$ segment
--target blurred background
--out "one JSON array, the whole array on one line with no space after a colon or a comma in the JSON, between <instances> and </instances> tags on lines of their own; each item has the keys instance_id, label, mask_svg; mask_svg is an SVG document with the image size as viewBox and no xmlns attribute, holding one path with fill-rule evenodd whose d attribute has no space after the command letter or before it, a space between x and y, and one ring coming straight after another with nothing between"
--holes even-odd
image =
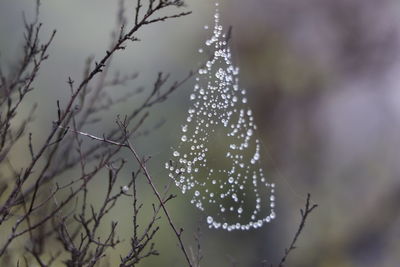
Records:
<instances>
[{"instance_id":1,"label":"blurred background","mask_svg":"<svg viewBox=\"0 0 400 267\"><path fill-rule=\"evenodd\" d=\"M231 46L235 63L241 70L240 85L248 91L249 99L264 147L265 171L270 180L277 184L277 219L260 229L243 232L226 232L207 229L204 218L189 202L189 197L179 194L168 206L178 226L185 227L185 242L195 246L193 235L200 226L203 256L202 266L262 266L261 262L273 263L279 260L297 229L300 218L299 211L303 206L308 191L319 207L311 216L294 252L290 256L287 266L400 266L400 17L400 2L396 0L300 0L296 1L282 0L221 0L221 18L224 25L233 27ZM50 52L50 57L43 67L29 101L39 103L33 130L35 142L41 142L56 116L56 99L66 100L69 96L68 75L77 80L81 79L86 57L100 57L108 47L111 32L115 25L118 1L94 0L80 1L43 0L39 17L43 23L43 37L57 28L57 35ZM117 96L141 86L150 90L158 71L171 73L173 79L181 79L204 60L198 51L210 33L203 28L213 23L214 1L188 0L186 9L194 11L189 16L150 26L138 34L141 41L131 44L128 49L114 58L113 68L127 74L138 72L139 78L125 87L112 89L112 94ZM152 155L151 170L160 187L168 181L167 172L162 168L171 155L171 147L177 144L177 137L189 106L189 95L193 89L194 79L174 93L165 103L154 108L144 128L150 130L134 141L142 155ZM23 31L22 11L30 19L34 13L34 1L18 0L0 0L0 62L3 68L12 66L19 54ZM142 266L182 266L184 261L174 236L166 224L158 237L156 247L162 255L143 262ZM142 99L137 97L103 114L103 120L86 131L100 135L114 125L116 115L129 113ZM130 231L130 201L126 199L112 215L120 221L120 235L128 239ZM30 158L23 143L14 153L16 167L23 166ZM154 201L150 189L143 183L141 190L143 201ZM113 251L110 263L116 261L127 248L122 246ZM134 1L127 1L127 15L132 17ZM93 184L100 193L104 184L100 180ZM135 167L132 160L132 169L126 168L126 178ZM92 195L94 203L101 195ZM26 112L32 107L26 104ZM161 124L161 128L151 129Z\"/></svg>"}]
</instances>

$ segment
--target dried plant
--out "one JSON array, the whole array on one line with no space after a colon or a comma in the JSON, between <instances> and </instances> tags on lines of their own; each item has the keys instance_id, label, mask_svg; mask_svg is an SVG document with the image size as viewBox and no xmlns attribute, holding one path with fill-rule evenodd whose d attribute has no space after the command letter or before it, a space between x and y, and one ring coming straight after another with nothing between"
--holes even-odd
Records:
<instances>
[{"instance_id":1,"label":"dried plant","mask_svg":"<svg viewBox=\"0 0 400 267\"><path fill-rule=\"evenodd\" d=\"M154 214L147 227L139 232L137 219L140 209L137 198L135 180L141 172L135 172L131 181L128 185L118 188L118 182L121 178L121 171L126 161L117 155L121 148L104 144L84 145L82 136L76 133L88 125L98 122L97 115L102 112L145 90L140 89L132 92L119 99L114 99L106 93L105 88L124 84L136 78L137 74L111 76L110 68L113 55L128 48L129 43L138 41L136 34L146 26L191 14L188 12L177 12L170 15L159 15L161 11L169 7L183 8L183 1L175 1L136 1L135 15L131 24L125 16L124 1L120 1L117 30L115 30L110 46L102 58L96 61L92 57L87 60L83 79L77 83L69 77L70 99L65 103L57 102L57 117L44 143L38 146L32 142L32 133L28 133L29 127L33 120L34 106L28 117L17 125L15 118L28 93L34 89L33 83L38 76L40 68L48 57L48 50L56 34L55 30L46 42L42 43L39 37L42 25L39 21L39 2L37 2L36 18L32 23L25 22L25 43L23 49L24 55L17 67L6 74L0 69L1 108L0 139L0 161L3 166L7 165L12 171L11 175L1 180L0 201L0 224L5 241L0 245L0 257L2 264L16 265L15 259L22 265L20 248L11 246L19 238L30 240L24 248L32 256L26 256L24 261L28 266L34 261L41 266L51 266L61 254L69 254L68 259L64 261L67 266L95 266L106 254L106 250L113 248L121 242L117 235L117 222L111 222L109 234L99 233L99 229L105 217L123 196L131 196L134 201L132 224L135 230L131 242L132 249L127 256L121 258L121 266L132 266L144 258L158 253L155 249L152 240L158 229L157 223L160 209L165 209L165 205L173 196L159 197L159 204L154 204ZM192 76L191 71L185 78L168 86L169 76L159 72L151 92L140 105L124 118L125 125L132 124L132 130L123 132L117 127L104 134L104 138L110 138L121 141L126 140L136 133L148 115L148 110L153 106L166 100L168 96L183 84ZM105 170L108 171L108 186L102 204L96 209L88 199L89 184ZM21 170L14 169L9 153L22 137L27 135L29 140L28 150L31 156L31 162ZM61 182L57 179L72 169L80 169L80 174L66 182ZM57 241L63 246L57 252L45 247L50 240ZM73 130L76 134L68 134L68 129ZM127 193L131 187L134 193Z\"/></svg>"}]
</instances>

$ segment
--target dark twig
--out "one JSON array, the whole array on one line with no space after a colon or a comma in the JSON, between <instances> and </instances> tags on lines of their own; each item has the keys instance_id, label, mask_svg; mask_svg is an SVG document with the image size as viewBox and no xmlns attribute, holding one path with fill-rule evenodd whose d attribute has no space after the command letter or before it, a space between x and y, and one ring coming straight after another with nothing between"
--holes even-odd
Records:
<instances>
[{"instance_id":1,"label":"dark twig","mask_svg":"<svg viewBox=\"0 0 400 267\"><path fill-rule=\"evenodd\" d=\"M153 180L143 160L142 161L131 143L127 139L127 144L128 148L132 153L144 172L149 184L150 185L160 204L166 216L168 221L178 240L181 249L189 266L191 267L193 266L189 258L188 254L181 237L183 232L183 227L178 230L176 226L175 226L169 213L165 206L165 203L161 197L160 193L158 191L153 182Z\"/></svg>"},{"instance_id":2,"label":"dark twig","mask_svg":"<svg viewBox=\"0 0 400 267\"><path fill-rule=\"evenodd\" d=\"M300 210L301 215L301 219L298 230L295 234L293 239L289 247L285 249L285 251L284 255L280 261L278 265L278 267L283 267L287 258L289 255L296 247L295 245L300 235L304 228L307 218L314 209L318 207L317 203L312 205L310 203L311 194L307 194L306 205L305 203L305 208Z\"/></svg>"}]
</instances>

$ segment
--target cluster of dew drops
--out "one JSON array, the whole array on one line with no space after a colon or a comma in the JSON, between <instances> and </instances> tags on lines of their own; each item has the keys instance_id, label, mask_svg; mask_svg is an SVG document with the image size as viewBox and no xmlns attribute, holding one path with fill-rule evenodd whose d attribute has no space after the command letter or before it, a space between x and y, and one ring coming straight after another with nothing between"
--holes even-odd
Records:
<instances>
[{"instance_id":1,"label":"cluster of dew drops","mask_svg":"<svg viewBox=\"0 0 400 267\"><path fill-rule=\"evenodd\" d=\"M266 182L263 170L260 166L260 142L255 136L256 127L251 109L246 106L247 101L245 89L239 89L239 69L232 64L230 49L226 42L226 37L220 24L219 6L216 2L215 22L211 38L205 42L206 47L212 52L212 57L198 72L193 92L190 96L191 106L188 111L186 121L181 128L180 144L173 152L173 159L166 163L165 167L169 170L169 177L173 179L182 192L192 194L191 203L207 214L207 222L210 228L229 230L248 230L252 228L258 228L276 217L274 210L275 204L275 184ZM227 149L223 152L226 160L230 161L229 168L223 169L210 168L209 163L212 157L210 150L210 141L214 136L215 130L219 127L223 127L226 133ZM209 214L208 205L212 205L218 210L218 214ZM267 194L263 195L258 191L262 189L267 190ZM247 197L249 193L254 194L252 198ZM204 53L204 49L200 48L199 53ZM209 26L204 26L205 30L209 30ZM252 203L247 203L250 198ZM249 217L242 218L245 214Z\"/></svg>"}]
</instances>

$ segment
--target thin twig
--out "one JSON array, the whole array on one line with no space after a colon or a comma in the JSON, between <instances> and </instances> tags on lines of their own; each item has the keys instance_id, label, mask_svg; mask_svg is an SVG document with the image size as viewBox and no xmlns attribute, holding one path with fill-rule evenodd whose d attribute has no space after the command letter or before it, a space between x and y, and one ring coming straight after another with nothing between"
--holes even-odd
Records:
<instances>
[{"instance_id":1,"label":"thin twig","mask_svg":"<svg viewBox=\"0 0 400 267\"><path fill-rule=\"evenodd\" d=\"M132 153L142 169L148 181L162 208L172 229L177 237L179 243L182 251L184 254L186 260L190 267L192 267L193 266L190 260L182 239L181 237L183 230L181 227L178 231L172 220L170 215L164 204L164 202L161 197L153 182L151 175L150 175L144 162L142 161L131 143L127 139L127 144L129 149Z\"/></svg>"},{"instance_id":2,"label":"thin twig","mask_svg":"<svg viewBox=\"0 0 400 267\"><path fill-rule=\"evenodd\" d=\"M300 235L304 228L306 220L309 215L318 205L316 204L311 205L310 202L311 195L308 192L304 211L302 208L300 211L301 215L301 219L299 227L296 233L295 234L293 239L289 247L285 249L285 251L284 255L280 261L280 262L277 267L283 267L286 260L289 255L296 247L295 245Z\"/></svg>"}]
</instances>

